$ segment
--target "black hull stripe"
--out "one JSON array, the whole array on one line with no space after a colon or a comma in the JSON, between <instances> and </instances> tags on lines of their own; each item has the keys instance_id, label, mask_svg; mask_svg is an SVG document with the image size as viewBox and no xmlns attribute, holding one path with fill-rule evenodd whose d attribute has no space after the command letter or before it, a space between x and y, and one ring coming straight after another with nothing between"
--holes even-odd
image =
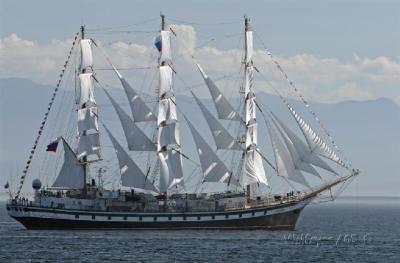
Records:
<instances>
[{"instance_id":1,"label":"black hull stripe","mask_svg":"<svg viewBox=\"0 0 400 263\"><path fill-rule=\"evenodd\" d=\"M297 209L281 213L256 217L227 220L190 221L184 221L174 222L170 221L158 222L157 221L151 222L114 221L101 221L79 220L74 220L51 218L27 217L14 217L14 219L18 221L28 229L112 229L168 229L251 229L287 230L292 230L294 229L302 208Z\"/></svg>"}]
</instances>

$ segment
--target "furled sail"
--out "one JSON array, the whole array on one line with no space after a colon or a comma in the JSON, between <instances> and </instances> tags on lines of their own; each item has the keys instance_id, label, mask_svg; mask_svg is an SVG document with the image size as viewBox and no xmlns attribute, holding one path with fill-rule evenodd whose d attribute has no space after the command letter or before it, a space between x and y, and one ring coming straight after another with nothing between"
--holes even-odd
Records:
<instances>
[{"instance_id":1,"label":"furled sail","mask_svg":"<svg viewBox=\"0 0 400 263\"><path fill-rule=\"evenodd\" d=\"M340 158L316 133L296 112L289 104L286 104L289 110L299 126L306 139L308 145L312 153L318 154L331 160L337 163L342 166L345 166L345 164Z\"/></svg>"},{"instance_id":2,"label":"furled sail","mask_svg":"<svg viewBox=\"0 0 400 263\"><path fill-rule=\"evenodd\" d=\"M285 147L278 134L268 121L267 126L276 161L277 174L280 176L285 177L293 181L308 187L310 187L300 170L296 168L292 159L289 151Z\"/></svg>"},{"instance_id":3,"label":"furled sail","mask_svg":"<svg viewBox=\"0 0 400 263\"><path fill-rule=\"evenodd\" d=\"M71 188L78 189L82 189L84 186L84 167L78 159L74 152L70 147L66 141L62 138L64 153L64 162L58 175L55 181L52 186L55 187Z\"/></svg>"},{"instance_id":4,"label":"furled sail","mask_svg":"<svg viewBox=\"0 0 400 263\"><path fill-rule=\"evenodd\" d=\"M203 172L204 178L204 182L228 182L231 173L225 165L207 143L194 127L190 121L186 119L196 145L198 155L200 160L201 168Z\"/></svg>"},{"instance_id":5,"label":"furled sail","mask_svg":"<svg viewBox=\"0 0 400 263\"><path fill-rule=\"evenodd\" d=\"M337 174L335 170L334 170L324 161L317 155L312 153L307 145L292 131L278 118L273 114L272 114L274 118L279 124L279 126L283 129L287 136L290 140L298 154L301 160L302 161L319 167L331 172L335 174Z\"/></svg>"},{"instance_id":6,"label":"furled sail","mask_svg":"<svg viewBox=\"0 0 400 263\"><path fill-rule=\"evenodd\" d=\"M121 182L123 186L155 192L158 192L154 185L148 180L146 175L142 171L131 158L108 129L104 126L107 133L115 149L119 163L119 167L121 175Z\"/></svg>"},{"instance_id":7,"label":"furled sail","mask_svg":"<svg viewBox=\"0 0 400 263\"><path fill-rule=\"evenodd\" d=\"M128 145L128 149L134 151L155 151L156 147L155 145L134 122L129 116L117 103L105 89L104 91L111 102L119 118L126 138Z\"/></svg>"},{"instance_id":8,"label":"furled sail","mask_svg":"<svg viewBox=\"0 0 400 263\"><path fill-rule=\"evenodd\" d=\"M93 65L93 59L91 47L92 41L89 39L83 39L80 41L81 49L81 69L91 68Z\"/></svg>"},{"instance_id":9,"label":"furled sail","mask_svg":"<svg viewBox=\"0 0 400 263\"><path fill-rule=\"evenodd\" d=\"M238 143L222 125L208 110L202 102L198 99L196 95L192 92L192 96L194 97L202 112L206 120L213 137L217 147L217 149L243 150L243 149Z\"/></svg>"},{"instance_id":10,"label":"furled sail","mask_svg":"<svg viewBox=\"0 0 400 263\"><path fill-rule=\"evenodd\" d=\"M110 63L118 77L122 85L129 102L134 122L156 121L156 117L155 116L146 104L137 93L115 67L111 62Z\"/></svg>"},{"instance_id":11,"label":"furled sail","mask_svg":"<svg viewBox=\"0 0 400 263\"><path fill-rule=\"evenodd\" d=\"M228 120L241 121L242 119L237 111L236 111L225 97L220 91L216 85L211 78L208 77L199 64L196 64L208 88L211 95L218 114L218 119Z\"/></svg>"},{"instance_id":12,"label":"furled sail","mask_svg":"<svg viewBox=\"0 0 400 263\"><path fill-rule=\"evenodd\" d=\"M259 183L268 184L262 160L258 148L258 138L257 129L256 112L255 95L253 89L253 65L252 58L253 50L252 52L253 44L252 33L248 28L246 18L246 30L245 34L246 40L245 47L246 45L245 62L245 80L244 84L245 98L245 116L246 136L245 146L244 173L242 179L244 185L255 183Z\"/></svg>"}]
</instances>

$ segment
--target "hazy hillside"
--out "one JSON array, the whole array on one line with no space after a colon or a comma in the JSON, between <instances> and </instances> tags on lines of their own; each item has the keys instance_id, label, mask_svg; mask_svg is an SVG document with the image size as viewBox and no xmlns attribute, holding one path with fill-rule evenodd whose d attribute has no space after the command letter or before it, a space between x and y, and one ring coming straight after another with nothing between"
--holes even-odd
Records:
<instances>
[{"instance_id":1,"label":"hazy hillside","mask_svg":"<svg viewBox=\"0 0 400 263\"><path fill-rule=\"evenodd\" d=\"M362 175L354 181L346 191L346 195L372 195L399 196L400 174L397 165L400 154L400 107L387 98L370 101L348 101L335 104L326 104L312 103L313 109L318 112L324 123L334 136L338 144L352 162L354 167L360 168ZM25 79L0 79L0 164L2 172L0 179L1 187L10 177L10 173L17 175L17 170L21 172L46 109L53 87L37 84ZM179 98L181 111L190 116L202 134L210 136L203 118L200 116L198 108L192 103L190 98L183 96ZM285 108L276 96L264 93L258 95L258 100L273 109L277 115L289 123L291 127L296 128ZM111 126L118 126L114 112L110 110L109 103L104 96L103 92L98 92L96 96L99 104L109 108L102 113L107 124L111 123ZM123 91L114 89L110 92L119 101L125 102ZM260 133L262 148L268 148L266 130ZM309 119L309 115L305 114L304 107L297 102L292 102L296 109ZM182 141L190 146L192 144L190 135L185 135ZM187 153L195 156L193 150L186 148ZM205 102L213 110L210 100ZM183 132L187 131L187 127L182 127ZM43 147L48 142L42 142L41 147ZM14 184L19 180L15 177ZM53 127L47 126L47 131ZM126 108L127 104L121 103ZM38 151L45 151L43 148Z\"/></svg>"}]
</instances>

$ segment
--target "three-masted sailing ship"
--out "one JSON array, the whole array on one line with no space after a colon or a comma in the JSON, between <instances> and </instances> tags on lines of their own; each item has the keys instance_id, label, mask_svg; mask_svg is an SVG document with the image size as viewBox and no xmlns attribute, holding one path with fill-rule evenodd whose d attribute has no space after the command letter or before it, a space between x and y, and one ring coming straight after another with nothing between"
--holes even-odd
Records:
<instances>
[{"instance_id":1,"label":"three-masted sailing ship","mask_svg":"<svg viewBox=\"0 0 400 263\"><path fill-rule=\"evenodd\" d=\"M33 180L34 196L32 200L21 196L21 190L28 168L24 170L19 191L11 197L7 205L8 214L28 229L215 229L294 229L302 209L322 193L346 182L358 174L358 170L348 168L337 152L324 141L284 98L282 100L304 138L299 135L257 100L254 88L253 74L257 69L253 64L253 32L246 17L244 29L244 54L242 64L243 82L238 90L241 98L239 107L234 107L216 84L197 62L194 68L199 71L211 96L216 115L191 91L193 97L211 132L212 140L203 137L196 127L197 119L183 112L179 113L179 101L174 93L173 82L175 71L172 59L171 39L175 33L171 28L167 28L162 14L161 29L154 42L159 53L158 60L159 81L156 90L156 108L151 109L136 89L132 87L107 57L109 63L120 82L128 100L131 112L127 113L120 104L107 90L103 89L115 111L125 136L123 141L117 139L106 125L102 123L95 97L95 86L100 87L100 82L94 71L92 48L98 44L86 36L84 26L75 38L74 47L80 48L80 63L76 67L76 79L80 82L76 101L77 121L76 146L62 135L48 145L47 151L59 151L63 145L63 162L56 178L50 187L43 187L39 179ZM180 130L183 123L188 125L198 156L198 173L200 184L216 184L225 186L219 193L205 191L203 187L196 190L187 189L185 182L188 178L182 161L189 158L183 151ZM118 161L118 178L121 188L108 190L90 171L92 164L102 164L100 129L109 137ZM303 186L304 191L297 188L283 193L273 191L268 179L273 174L282 178L290 185L294 184ZM258 139L260 132L269 137L275 161L271 161L262 153ZM320 169L331 175L330 180L325 180L315 186L310 185L305 177L312 176L322 180ZM154 161L145 168L138 158L132 158L132 153L147 153ZM151 138L138 123L149 123L154 126ZM234 157L228 166L220 155L221 151L230 153ZM238 128L235 137L225 126L226 121ZM346 175L339 175L333 165L345 169ZM265 120L266 130L260 131L259 120ZM272 173L267 178L266 165L271 169ZM32 154L41 135L40 130Z\"/></svg>"}]
</instances>

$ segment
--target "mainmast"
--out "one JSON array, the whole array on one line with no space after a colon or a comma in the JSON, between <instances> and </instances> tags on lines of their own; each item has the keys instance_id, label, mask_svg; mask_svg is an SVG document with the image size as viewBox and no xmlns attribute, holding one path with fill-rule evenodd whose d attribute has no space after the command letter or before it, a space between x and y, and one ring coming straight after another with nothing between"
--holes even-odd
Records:
<instances>
[{"instance_id":1,"label":"mainmast","mask_svg":"<svg viewBox=\"0 0 400 263\"><path fill-rule=\"evenodd\" d=\"M158 131L157 142L157 155L158 155L161 167L159 185L160 192L165 193L174 185L183 184L182 160L180 153L180 144L179 125L177 117L176 105L176 101L173 89L173 67L171 59L170 36L169 30L166 30L165 21L165 16L161 14L161 25L160 36L157 37L155 45L160 53L159 60L159 70L160 76L158 96L158 106L157 127Z\"/></svg>"},{"instance_id":2,"label":"mainmast","mask_svg":"<svg viewBox=\"0 0 400 263\"><path fill-rule=\"evenodd\" d=\"M255 94L253 88L253 63L252 59L253 53L253 33L250 28L249 19L245 16L245 46L244 69L244 88L245 110L245 143L243 171L242 180L241 184L247 188L254 183L258 183L267 184L267 180L261 157L259 153L258 146L256 113Z\"/></svg>"}]
</instances>

